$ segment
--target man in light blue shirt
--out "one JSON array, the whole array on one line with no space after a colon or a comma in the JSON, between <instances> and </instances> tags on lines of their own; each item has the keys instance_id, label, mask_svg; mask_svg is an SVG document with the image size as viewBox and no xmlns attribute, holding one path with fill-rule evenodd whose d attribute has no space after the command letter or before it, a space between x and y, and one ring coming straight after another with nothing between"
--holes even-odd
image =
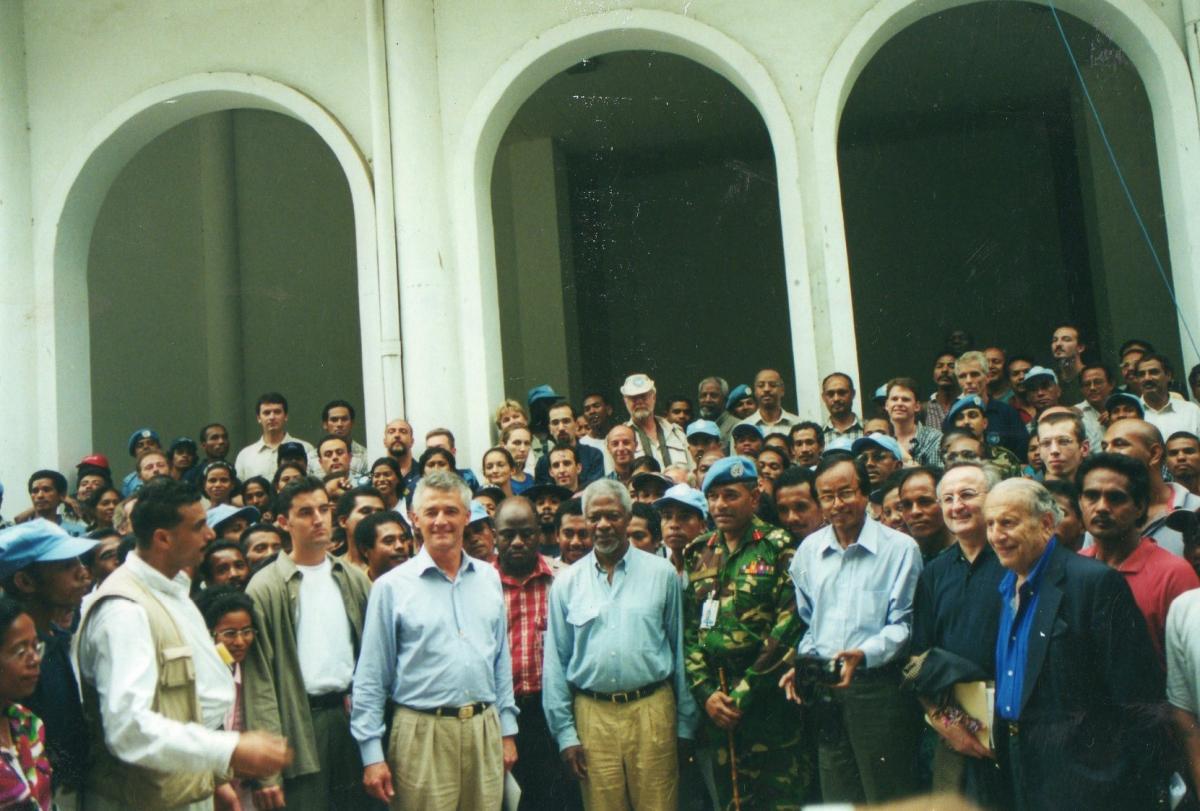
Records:
<instances>
[{"instance_id":1,"label":"man in light blue shirt","mask_svg":"<svg viewBox=\"0 0 1200 811\"><path fill-rule=\"evenodd\" d=\"M396 798L402 808L500 809L505 773L516 761L517 710L514 699L503 592L495 567L462 553L462 536L469 516L470 490L457 475L439 470L423 477L414 494L413 509L424 544L417 556L376 580L368 603L362 648L354 678L351 730L361 749L367 792L384 803ZM385 761L385 713L388 699L396 706Z\"/></svg>"},{"instance_id":2,"label":"man in light blue shirt","mask_svg":"<svg viewBox=\"0 0 1200 811\"><path fill-rule=\"evenodd\" d=\"M629 491L617 481L604 479L591 483L583 494L583 511L593 539L593 551L559 575L550 593L548 626L544 652L543 704L548 724L569 769L581 782L585 809L625 808L628 801L640 811L674 811L678 803L678 761L674 741L691 739L700 715L687 686L683 664L681 591L673 564L632 547L625 534L632 508Z\"/></svg>"},{"instance_id":3,"label":"man in light blue shirt","mask_svg":"<svg viewBox=\"0 0 1200 811\"><path fill-rule=\"evenodd\" d=\"M809 627L798 646L799 655L832 662L839 680L828 689L818 686L816 694L824 703L817 715L820 726L818 757L822 795L825 802L879 803L909 794L918 789L915 756L920 717L915 700L899 693L900 672L911 633L913 598L922 566L920 551L914 540L866 517L869 481L863 463L833 455L820 462L815 475L818 501L830 525L810 535L796 552L789 570L795 585L798 615ZM783 678L789 694L796 694L794 671Z\"/></svg>"}]
</instances>

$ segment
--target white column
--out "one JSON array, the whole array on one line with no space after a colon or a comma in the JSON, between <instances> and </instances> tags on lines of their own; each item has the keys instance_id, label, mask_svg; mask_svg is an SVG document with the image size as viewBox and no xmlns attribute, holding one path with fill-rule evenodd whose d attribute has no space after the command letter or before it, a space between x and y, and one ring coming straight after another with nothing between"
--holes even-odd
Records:
<instances>
[{"instance_id":1,"label":"white column","mask_svg":"<svg viewBox=\"0 0 1200 811\"><path fill-rule=\"evenodd\" d=\"M403 342L404 415L413 423L418 451L423 444L423 433L436 425L455 431L461 466L477 466L473 438L481 429L486 438L487 426L468 426L464 401L464 372L460 347L452 248L449 239L433 4L398 0L384 0L388 96L390 112L392 180L394 189L395 229L398 250L400 323Z\"/></svg>"},{"instance_id":2,"label":"white column","mask_svg":"<svg viewBox=\"0 0 1200 811\"><path fill-rule=\"evenodd\" d=\"M0 156L0 229L0 347L0 423L7 426L0 444L0 482L5 486L6 496L2 514L9 517L29 505L24 486L27 475L40 466L53 466L58 461L37 448L37 352L35 344L35 290L32 253L32 227L30 153L23 16L23 2L1 2L0 7Z\"/></svg>"},{"instance_id":3,"label":"white column","mask_svg":"<svg viewBox=\"0 0 1200 811\"><path fill-rule=\"evenodd\" d=\"M244 380L242 358L240 265L238 256L234 164L233 111L224 111L198 118L200 152L200 214L202 222L204 277L204 307L206 331L208 415L226 425L233 437L245 436Z\"/></svg>"}]
</instances>

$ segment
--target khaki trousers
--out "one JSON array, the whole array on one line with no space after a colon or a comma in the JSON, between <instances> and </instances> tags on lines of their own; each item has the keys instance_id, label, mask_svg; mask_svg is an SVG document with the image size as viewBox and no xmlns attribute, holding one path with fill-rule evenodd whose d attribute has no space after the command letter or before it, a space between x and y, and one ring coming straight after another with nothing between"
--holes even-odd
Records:
<instances>
[{"instance_id":1,"label":"khaki trousers","mask_svg":"<svg viewBox=\"0 0 1200 811\"><path fill-rule=\"evenodd\" d=\"M394 714L387 758L396 791L390 806L392 811L498 811L502 804L504 777L502 738L498 714L494 706L471 718L439 717L397 706Z\"/></svg>"},{"instance_id":2,"label":"khaki trousers","mask_svg":"<svg viewBox=\"0 0 1200 811\"><path fill-rule=\"evenodd\" d=\"M676 811L678 804L678 771L676 702L672 690L666 685L648 697L626 704L617 704L577 695L574 700L574 713L577 729L586 759L588 778L581 782L584 811Z\"/></svg>"}]
</instances>

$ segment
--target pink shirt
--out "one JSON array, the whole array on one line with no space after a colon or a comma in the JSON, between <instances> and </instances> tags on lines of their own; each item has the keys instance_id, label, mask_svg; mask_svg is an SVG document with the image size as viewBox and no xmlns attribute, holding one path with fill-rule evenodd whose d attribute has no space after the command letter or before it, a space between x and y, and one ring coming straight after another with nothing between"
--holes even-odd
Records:
<instances>
[{"instance_id":1,"label":"pink shirt","mask_svg":"<svg viewBox=\"0 0 1200 811\"><path fill-rule=\"evenodd\" d=\"M1138 548L1115 569L1123 574L1133 594L1135 601L1145 618L1152 641L1160 657L1160 662L1165 668L1164 649L1164 632L1168 610L1171 604L1180 594L1200 587L1200 580L1190 564L1182 558L1162 548L1150 538L1142 538ZM1083 556L1095 558L1098 547L1094 545L1080 552Z\"/></svg>"}]
</instances>

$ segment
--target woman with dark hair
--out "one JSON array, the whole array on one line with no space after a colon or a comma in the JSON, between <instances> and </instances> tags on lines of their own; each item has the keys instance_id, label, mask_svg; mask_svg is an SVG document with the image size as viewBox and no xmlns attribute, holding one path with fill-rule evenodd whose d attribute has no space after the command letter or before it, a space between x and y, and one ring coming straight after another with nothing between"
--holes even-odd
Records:
<instances>
[{"instance_id":1,"label":"woman with dark hair","mask_svg":"<svg viewBox=\"0 0 1200 811\"><path fill-rule=\"evenodd\" d=\"M403 479L399 465L393 458L386 456L378 459L372 464L370 471L371 484L383 497L386 509L391 510L395 509L400 497L401 483Z\"/></svg>"},{"instance_id":2,"label":"woman with dark hair","mask_svg":"<svg viewBox=\"0 0 1200 811\"><path fill-rule=\"evenodd\" d=\"M243 505L254 507L259 510L261 520L265 522L271 522L270 510L272 497L271 483L265 478L261 476L255 476L246 480L242 485L241 492Z\"/></svg>"},{"instance_id":3,"label":"woman with dark hair","mask_svg":"<svg viewBox=\"0 0 1200 811\"><path fill-rule=\"evenodd\" d=\"M279 466L274 475L272 482L273 492L277 494L289 483L296 480L307 476L307 469L304 464L297 462L285 462Z\"/></svg>"},{"instance_id":4,"label":"woman with dark hair","mask_svg":"<svg viewBox=\"0 0 1200 811\"><path fill-rule=\"evenodd\" d=\"M91 493L85 501L86 511L91 517L89 531L112 528L114 515L116 508L122 499L120 491L110 485L103 485Z\"/></svg>"},{"instance_id":5,"label":"woman with dark hair","mask_svg":"<svg viewBox=\"0 0 1200 811\"><path fill-rule=\"evenodd\" d=\"M237 478L234 469L229 463L219 460L211 462L205 466L202 475L202 490L210 508L223 504L231 504L237 488Z\"/></svg>"},{"instance_id":6,"label":"woman with dark hair","mask_svg":"<svg viewBox=\"0 0 1200 811\"><path fill-rule=\"evenodd\" d=\"M448 449L440 447L429 447L423 452L418 460L417 467L420 477L438 469L459 475L457 470L455 457Z\"/></svg>"},{"instance_id":7,"label":"woman with dark hair","mask_svg":"<svg viewBox=\"0 0 1200 811\"><path fill-rule=\"evenodd\" d=\"M513 485L513 476L516 471L516 462L508 449L502 446L497 446L486 451L482 459L482 467L484 478L487 484L498 488L503 491L506 497L514 496Z\"/></svg>"},{"instance_id":8,"label":"woman with dark hair","mask_svg":"<svg viewBox=\"0 0 1200 811\"><path fill-rule=\"evenodd\" d=\"M218 652L232 671L235 685L235 701L222 726L226 731L245 731L245 717L242 687L242 664L255 642L257 630L252 600L239 589L227 585L201 591L196 602L218 648ZM244 811L255 808L251 788L236 778L229 783Z\"/></svg>"},{"instance_id":9,"label":"woman with dark hair","mask_svg":"<svg viewBox=\"0 0 1200 811\"><path fill-rule=\"evenodd\" d=\"M0 797L0 809L22 809L48 811L51 807L51 768L45 753L43 722L19 702L30 697L37 685L44 645L38 638L35 624L19 602L8 596L0 596L0 717Z\"/></svg>"}]
</instances>

